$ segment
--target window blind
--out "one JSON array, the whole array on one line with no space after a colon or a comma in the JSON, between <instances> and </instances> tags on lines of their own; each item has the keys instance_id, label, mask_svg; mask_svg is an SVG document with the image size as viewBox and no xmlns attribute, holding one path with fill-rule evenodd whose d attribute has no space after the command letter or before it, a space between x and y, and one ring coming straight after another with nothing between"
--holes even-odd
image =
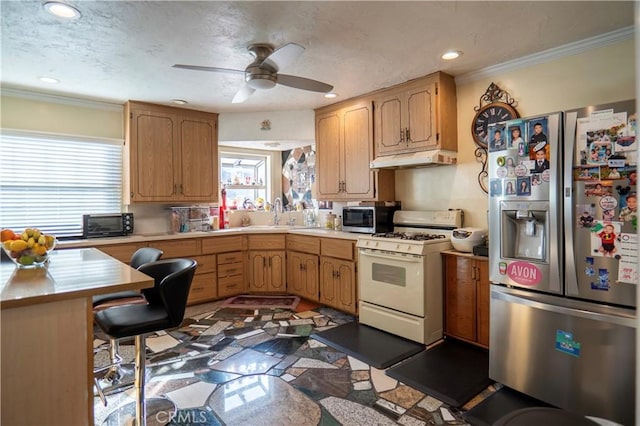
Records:
<instances>
[{"instance_id":1,"label":"window blind","mask_svg":"<svg viewBox=\"0 0 640 426\"><path fill-rule=\"evenodd\" d=\"M122 211L122 169L123 141L119 140L2 130L0 134L0 227L21 231L27 227L38 228L59 238L82 236L82 215L88 213L118 213Z\"/></svg>"}]
</instances>

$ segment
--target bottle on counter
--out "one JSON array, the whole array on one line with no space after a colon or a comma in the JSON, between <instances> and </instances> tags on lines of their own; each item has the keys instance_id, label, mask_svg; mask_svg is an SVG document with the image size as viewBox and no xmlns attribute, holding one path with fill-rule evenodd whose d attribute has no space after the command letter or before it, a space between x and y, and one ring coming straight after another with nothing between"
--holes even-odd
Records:
<instances>
[{"instance_id":1,"label":"bottle on counter","mask_svg":"<svg viewBox=\"0 0 640 426\"><path fill-rule=\"evenodd\" d=\"M224 227L228 220L225 213L226 207L226 189L224 185L223 185L221 189L220 205L219 210L219 226Z\"/></svg>"}]
</instances>

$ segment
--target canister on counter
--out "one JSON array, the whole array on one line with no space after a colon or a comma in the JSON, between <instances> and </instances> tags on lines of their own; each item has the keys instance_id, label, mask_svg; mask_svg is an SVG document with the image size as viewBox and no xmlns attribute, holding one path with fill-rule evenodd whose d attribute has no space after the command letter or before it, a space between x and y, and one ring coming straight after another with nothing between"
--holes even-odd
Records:
<instances>
[{"instance_id":1,"label":"canister on counter","mask_svg":"<svg viewBox=\"0 0 640 426\"><path fill-rule=\"evenodd\" d=\"M334 229L336 215L332 213L328 213L326 217L326 221L325 228L328 229Z\"/></svg>"}]
</instances>

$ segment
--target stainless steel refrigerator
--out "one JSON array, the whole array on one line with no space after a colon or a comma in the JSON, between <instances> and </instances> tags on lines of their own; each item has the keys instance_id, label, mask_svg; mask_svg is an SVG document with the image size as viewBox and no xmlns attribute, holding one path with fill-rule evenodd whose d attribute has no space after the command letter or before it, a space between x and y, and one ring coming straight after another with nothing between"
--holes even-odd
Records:
<instances>
[{"instance_id":1,"label":"stainless steel refrigerator","mask_svg":"<svg viewBox=\"0 0 640 426\"><path fill-rule=\"evenodd\" d=\"M636 322L636 293L638 280L636 170L636 108L634 100L518 119L492 125L489 129L489 200L491 306L490 333L490 377L500 383L563 409L624 424L633 424L635 416Z\"/></svg>"}]
</instances>

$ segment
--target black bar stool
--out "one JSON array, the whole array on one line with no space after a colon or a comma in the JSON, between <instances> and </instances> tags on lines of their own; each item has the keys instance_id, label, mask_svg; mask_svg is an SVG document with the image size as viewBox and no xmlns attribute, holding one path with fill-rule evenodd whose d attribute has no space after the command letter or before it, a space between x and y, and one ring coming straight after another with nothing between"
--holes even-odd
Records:
<instances>
[{"instance_id":1,"label":"black bar stool","mask_svg":"<svg viewBox=\"0 0 640 426\"><path fill-rule=\"evenodd\" d=\"M135 363L135 378L136 402L126 405L108 415L104 423L120 424L118 419L121 413L125 413L131 410L131 404L135 404L135 417L137 426L146 425L145 380L145 334L177 327L183 322L189 291L197 265L197 261L190 259L167 259L145 264L138 269L153 278L155 282L153 289L147 289L145 294L148 304L138 304L110 307L96 313L94 317L96 322L105 333L113 338L135 337L136 358ZM174 413L175 405L171 404Z\"/></svg>"},{"instance_id":2,"label":"black bar stool","mask_svg":"<svg viewBox=\"0 0 640 426\"><path fill-rule=\"evenodd\" d=\"M118 340L111 338L109 344L110 365L94 371L96 375L95 383L99 394L102 400L106 403L105 394L109 394L134 384L134 364L122 364L122 359L119 354L119 349ZM120 304L139 303L147 303L144 297L144 289L142 293L135 291L125 291L102 295L98 295L93 297L92 303L94 314L100 310L114 303ZM145 264L159 260L163 253L161 250L150 247L143 247L134 252L130 260L130 266L136 269Z\"/></svg>"}]
</instances>

